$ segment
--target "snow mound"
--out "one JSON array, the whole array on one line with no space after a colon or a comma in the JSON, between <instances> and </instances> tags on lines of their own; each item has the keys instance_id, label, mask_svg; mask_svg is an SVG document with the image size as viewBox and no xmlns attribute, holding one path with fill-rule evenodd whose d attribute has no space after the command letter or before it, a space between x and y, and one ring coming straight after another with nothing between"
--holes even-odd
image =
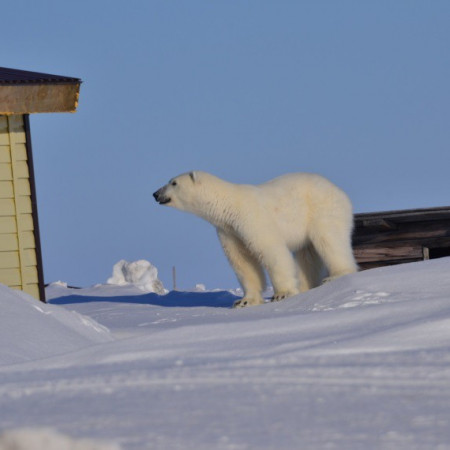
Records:
<instances>
[{"instance_id":1,"label":"snow mound","mask_svg":"<svg viewBox=\"0 0 450 450\"><path fill-rule=\"evenodd\" d=\"M74 439L55 431L48 429L21 428L16 430L6 431L0 434L0 450L91 450L120 450L119 446L115 444L108 444L100 441L87 439Z\"/></svg>"},{"instance_id":2,"label":"snow mound","mask_svg":"<svg viewBox=\"0 0 450 450\"><path fill-rule=\"evenodd\" d=\"M131 285L138 287L141 291L149 293L154 293L162 295L167 292L164 288L162 283L158 278L158 272L156 267L146 260L140 260L132 262L129 262L125 260L121 260L114 265L112 277L107 280L107 284L122 286Z\"/></svg>"},{"instance_id":3,"label":"snow mound","mask_svg":"<svg viewBox=\"0 0 450 450\"><path fill-rule=\"evenodd\" d=\"M2 320L0 330L0 342L9 344L0 346L0 365L19 363L52 356L80 349L93 344L112 341L113 339L107 328L101 325L91 318L57 306L43 303L20 291L10 289L4 285L0 285L0 307Z\"/></svg>"},{"instance_id":4,"label":"snow mound","mask_svg":"<svg viewBox=\"0 0 450 450\"><path fill-rule=\"evenodd\" d=\"M49 284L49 286L60 287L64 288L68 288L68 284L69 283L58 280L58 281L53 282Z\"/></svg>"}]
</instances>

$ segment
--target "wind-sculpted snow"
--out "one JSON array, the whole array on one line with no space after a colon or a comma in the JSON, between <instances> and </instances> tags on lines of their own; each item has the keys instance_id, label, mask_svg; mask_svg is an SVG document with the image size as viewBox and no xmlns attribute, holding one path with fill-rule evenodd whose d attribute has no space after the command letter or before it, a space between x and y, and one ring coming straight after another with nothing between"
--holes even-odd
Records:
<instances>
[{"instance_id":1,"label":"wind-sculpted snow","mask_svg":"<svg viewBox=\"0 0 450 450\"><path fill-rule=\"evenodd\" d=\"M75 438L109 439L126 449L346 449L445 449L450 448L450 282L450 257L438 260L367 271L338 279L306 293L284 301L241 310L230 309L236 297L228 292L172 292L165 296L134 292L131 286L119 287L105 286L76 290L54 285L49 288L50 308L70 314L74 311L109 329L114 340L99 342L14 365L4 365L0 371L0 429L28 426L52 427ZM41 313L23 321L41 322L47 316ZM18 324L13 338L20 341Z\"/></svg>"},{"instance_id":2,"label":"wind-sculpted snow","mask_svg":"<svg viewBox=\"0 0 450 450\"><path fill-rule=\"evenodd\" d=\"M83 316L74 311L70 311L40 302L24 293L17 291L13 291L0 284L0 366L26 361L45 358L57 354L64 354L98 343L108 342L113 339L107 328L87 316Z\"/></svg>"},{"instance_id":3,"label":"wind-sculpted snow","mask_svg":"<svg viewBox=\"0 0 450 450\"><path fill-rule=\"evenodd\" d=\"M164 288L162 283L158 278L158 272L156 267L146 260L142 260L130 262L122 260L114 265L112 277L107 280L107 283L112 285L125 286L133 285L135 286L144 292L153 292L159 294L163 294L167 292Z\"/></svg>"}]
</instances>

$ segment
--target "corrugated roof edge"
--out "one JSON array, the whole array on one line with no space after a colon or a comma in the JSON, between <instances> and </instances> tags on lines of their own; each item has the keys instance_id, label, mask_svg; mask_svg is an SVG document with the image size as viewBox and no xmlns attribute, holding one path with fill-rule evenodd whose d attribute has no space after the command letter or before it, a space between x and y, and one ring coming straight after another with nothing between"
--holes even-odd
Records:
<instances>
[{"instance_id":1,"label":"corrugated roof edge","mask_svg":"<svg viewBox=\"0 0 450 450\"><path fill-rule=\"evenodd\" d=\"M30 71L27 71L15 69L0 67L0 85L21 84L72 84L81 83L82 81L77 78Z\"/></svg>"}]
</instances>

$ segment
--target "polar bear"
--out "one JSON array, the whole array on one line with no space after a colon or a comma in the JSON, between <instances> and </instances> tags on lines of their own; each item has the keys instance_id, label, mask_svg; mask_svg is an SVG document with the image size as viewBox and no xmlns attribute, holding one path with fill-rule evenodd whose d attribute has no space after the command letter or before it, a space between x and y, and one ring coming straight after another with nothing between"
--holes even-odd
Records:
<instances>
[{"instance_id":1,"label":"polar bear","mask_svg":"<svg viewBox=\"0 0 450 450\"><path fill-rule=\"evenodd\" d=\"M245 185L228 182L208 173L197 171L178 175L152 195L158 203L195 214L215 226L224 251L244 291L244 297L235 303L235 308L265 303L261 294L265 288L265 270L269 277L274 290L273 300L277 301L317 286L322 282L324 265L330 280L357 271L351 245L351 234L353 226L352 204L346 194L332 183L320 175L305 173L286 174L259 185Z\"/></svg>"}]
</instances>

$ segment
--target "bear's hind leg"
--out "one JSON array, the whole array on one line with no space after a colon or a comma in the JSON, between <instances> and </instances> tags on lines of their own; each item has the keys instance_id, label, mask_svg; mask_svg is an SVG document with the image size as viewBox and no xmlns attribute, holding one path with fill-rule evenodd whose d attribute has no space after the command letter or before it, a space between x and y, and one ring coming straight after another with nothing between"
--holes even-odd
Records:
<instances>
[{"instance_id":1,"label":"bear's hind leg","mask_svg":"<svg viewBox=\"0 0 450 450\"><path fill-rule=\"evenodd\" d=\"M263 262L273 286L274 292L273 301L278 301L295 295L299 293L298 280L298 267L291 252L283 242L277 241L268 242L267 236L264 241L259 242L253 242L255 251L260 257Z\"/></svg>"},{"instance_id":2,"label":"bear's hind leg","mask_svg":"<svg viewBox=\"0 0 450 450\"><path fill-rule=\"evenodd\" d=\"M347 229L340 229L337 227L331 231L320 234L320 230L317 230L317 235L310 237L316 250L321 257L328 271L328 276L324 281L328 281L339 277L345 275L356 272L358 269L352 250L350 234Z\"/></svg>"},{"instance_id":3,"label":"bear's hind leg","mask_svg":"<svg viewBox=\"0 0 450 450\"><path fill-rule=\"evenodd\" d=\"M243 307L262 304L265 302L261 294L265 288L265 275L262 267L257 260L245 247L239 239L218 229L218 235L225 253L229 261L235 272L241 286L244 292L244 297L234 303L233 307Z\"/></svg>"},{"instance_id":4,"label":"bear's hind leg","mask_svg":"<svg viewBox=\"0 0 450 450\"><path fill-rule=\"evenodd\" d=\"M299 273L300 291L304 292L320 285L324 274L324 265L320 257L310 242L294 254L299 267Z\"/></svg>"}]
</instances>

